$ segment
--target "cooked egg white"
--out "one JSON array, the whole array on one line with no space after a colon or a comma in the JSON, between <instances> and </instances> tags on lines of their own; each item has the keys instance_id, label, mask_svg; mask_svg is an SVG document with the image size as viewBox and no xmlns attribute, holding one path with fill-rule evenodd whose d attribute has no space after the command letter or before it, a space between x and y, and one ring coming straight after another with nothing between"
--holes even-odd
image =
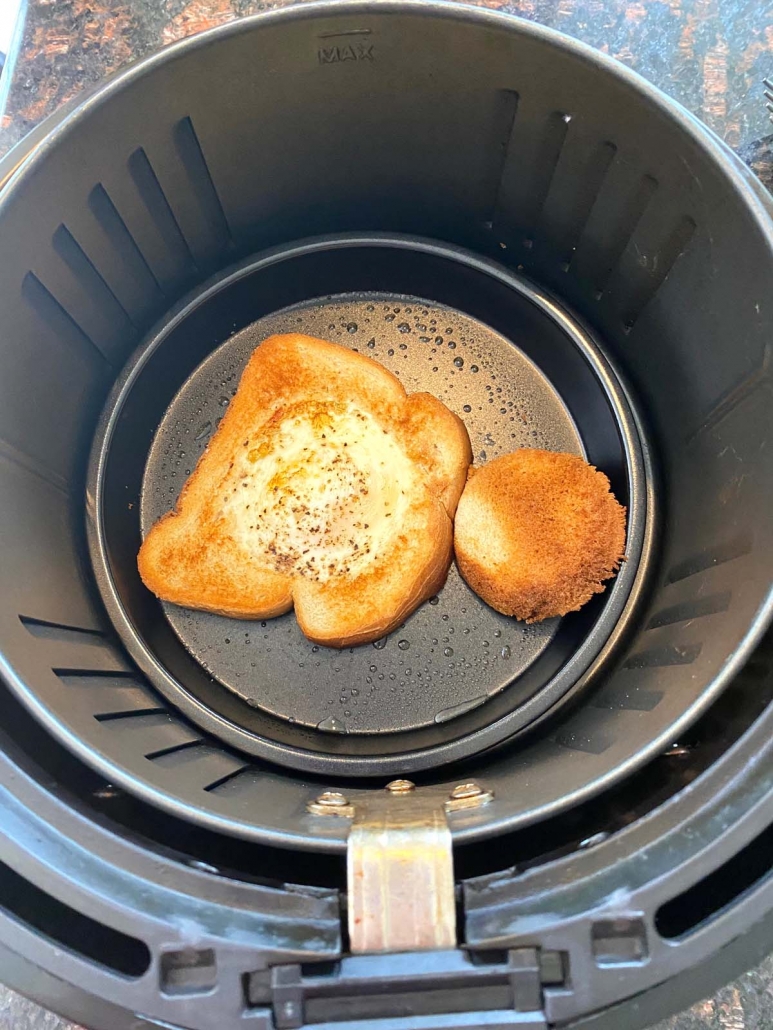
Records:
<instances>
[{"instance_id":1,"label":"cooked egg white","mask_svg":"<svg viewBox=\"0 0 773 1030\"><path fill-rule=\"evenodd\" d=\"M338 575L352 576L366 572L399 533L409 498L419 488L416 468L392 433L386 432L373 416L347 404L303 402L282 410L257 433L246 439L223 485L224 513L234 537L251 558L283 573L296 573L323 583Z\"/></svg>"}]
</instances>

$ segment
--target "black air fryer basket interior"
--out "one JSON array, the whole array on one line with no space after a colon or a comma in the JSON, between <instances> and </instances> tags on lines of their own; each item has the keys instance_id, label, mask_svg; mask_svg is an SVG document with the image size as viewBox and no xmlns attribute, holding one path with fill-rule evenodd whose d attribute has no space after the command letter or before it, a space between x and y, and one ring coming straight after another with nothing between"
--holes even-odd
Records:
<instances>
[{"instance_id":1,"label":"black air fryer basket interior","mask_svg":"<svg viewBox=\"0 0 773 1030\"><path fill-rule=\"evenodd\" d=\"M6 186L0 198L0 566L0 664L16 740L93 814L93 806L149 849L181 849L196 863L337 888L348 822L307 815L306 804L322 789L345 789L353 800L401 773L443 796L461 779L477 778L496 793L492 805L451 817L460 874L540 862L597 828L616 829L675 793L728 748L768 703L767 687L747 663L767 624L773 571L770 352L773 335L773 252L769 202L735 158L682 111L613 62L534 25L441 4L313 5L238 23L173 48L125 73L55 126ZM432 389L467 420L478 462L524 444L576 450L606 471L629 510L628 560L614 585L580 614L529 632L476 602L457 577L387 640L342 654L313 647L297 633L292 614L262 627L162 608L138 581L135 560L143 527L170 505L227 403L249 350L270 332L296 328L347 343L393 366L410 389ZM467 940L487 937L469 902ZM499 852L475 843L507 831Z\"/></svg>"}]
</instances>

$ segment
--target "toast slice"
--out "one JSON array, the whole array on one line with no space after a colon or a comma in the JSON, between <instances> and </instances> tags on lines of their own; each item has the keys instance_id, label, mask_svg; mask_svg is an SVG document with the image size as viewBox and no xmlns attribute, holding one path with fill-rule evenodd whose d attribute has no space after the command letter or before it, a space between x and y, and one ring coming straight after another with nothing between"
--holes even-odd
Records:
<instances>
[{"instance_id":1,"label":"toast slice","mask_svg":"<svg viewBox=\"0 0 773 1030\"><path fill-rule=\"evenodd\" d=\"M455 524L455 553L460 572L470 587L495 610L532 623L576 611L604 588L605 581L614 575L623 559L626 537L626 511L611 492L608 477L576 455L535 449L524 449L500 456L479 469L469 469L469 479L458 506Z\"/></svg>"},{"instance_id":2,"label":"toast slice","mask_svg":"<svg viewBox=\"0 0 773 1030\"><path fill-rule=\"evenodd\" d=\"M141 580L159 598L179 605L245 619L268 619L294 608L301 630L313 641L338 648L364 643L385 635L444 584L452 556L452 521L472 456L464 423L433 396L421 392L409 396L397 378L375 361L339 345L295 334L267 338L252 354L227 413L183 489L176 507L150 529L138 555Z\"/></svg>"}]
</instances>

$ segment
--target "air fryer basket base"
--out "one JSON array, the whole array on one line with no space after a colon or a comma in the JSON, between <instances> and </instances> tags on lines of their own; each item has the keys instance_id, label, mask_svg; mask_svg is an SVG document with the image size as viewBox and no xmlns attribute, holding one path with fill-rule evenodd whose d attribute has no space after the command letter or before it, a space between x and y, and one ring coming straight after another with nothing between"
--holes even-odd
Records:
<instances>
[{"instance_id":1,"label":"air fryer basket base","mask_svg":"<svg viewBox=\"0 0 773 1030\"><path fill-rule=\"evenodd\" d=\"M196 296L138 350L108 404L94 450L92 473L100 531L92 540L97 577L119 634L157 687L204 728L247 751L299 768L331 769L351 775L403 773L466 757L511 737L559 703L603 647L621 611L637 571L647 502L640 441L626 394L589 333L526 282L468 254L415 239L347 239L311 241L249 262ZM161 607L139 584L135 567L139 535L170 508L228 404L249 354L271 333L299 331L341 342L383 361L411 391L426 389L440 397L467 422L478 463L525 445L584 454L609 475L618 496L629 509L628 560L608 590L579 613L531 627L497 614L473 594L453 568L444 589L388 638L343 652L313 645L303 637L292 614L262 623L227 619L166 604ZM394 283L401 293L367 288ZM275 310L275 303L303 299Z\"/></svg>"}]
</instances>

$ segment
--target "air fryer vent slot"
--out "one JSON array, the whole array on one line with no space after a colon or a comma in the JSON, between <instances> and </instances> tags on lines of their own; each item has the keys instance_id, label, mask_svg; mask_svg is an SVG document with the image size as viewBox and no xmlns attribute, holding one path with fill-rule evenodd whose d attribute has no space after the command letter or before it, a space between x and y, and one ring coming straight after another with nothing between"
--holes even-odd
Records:
<instances>
[{"instance_id":1,"label":"air fryer vent slot","mask_svg":"<svg viewBox=\"0 0 773 1030\"><path fill-rule=\"evenodd\" d=\"M596 145L588 158L585 168L581 170L574 188L574 212L568 220L564 233L566 242L560 266L562 271L566 272L570 270L573 259L590 217L597 202L605 180L617 153L617 148L614 143L606 141Z\"/></svg>"},{"instance_id":2,"label":"air fryer vent slot","mask_svg":"<svg viewBox=\"0 0 773 1030\"><path fill-rule=\"evenodd\" d=\"M634 284L627 300L623 316L624 329L629 333L641 313L650 302L669 276L675 264L688 248L696 230L694 219L684 216L677 223L658 244L651 246L643 242L641 246L634 235L630 244L633 260L641 266L642 272L640 282Z\"/></svg>"},{"instance_id":3,"label":"air fryer vent slot","mask_svg":"<svg viewBox=\"0 0 773 1030\"><path fill-rule=\"evenodd\" d=\"M727 862L693 885L686 891L662 905L655 914L655 926L659 934L666 939L679 939L694 932L717 916L726 908L746 893L752 890L773 873L773 826L769 826Z\"/></svg>"},{"instance_id":4,"label":"air fryer vent slot","mask_svg":"<svg viewBox=\"0 0 773 1030\"><path fill-rule=\"evenodd\" d=\"M509 149L513 134L518 111L519 97L518 93L513 91L499 91L498 96L501 100L501 120L506 127L501 139L496 144L494 157L495 171L494 175L495 183L491 208L490 220L484 224L491 229L496 218L505 170L507 165Z\"/></svg>"},{"instance_id":5,"label":"air fryer vent slot","mask_svg":"<svg viewBox=\"0 0 773 1030\"><path fill-rule=\"evenodd\" d=\"M132 333L136 329L129 315L87 254L67 227L62 223L54 233L52 240L54 250L68 268L77 282L85 299L89 304L91 319L96 328L94 335L104 341L102 346L110 357L120 356L120 344L126 333Z\"/></svg>"},{"instance_id":6,"label":"air fryer vent slot","mask_svg":"<svg viewBox=\"0 0 773 1030\"><path fill-rule=\"evenodd\" d=\"M652 711L660 702L664 696L664 692L660 690L635 687L629 688L611 687L601 691L593 698L592 703L594 707L613 710L618 709L637 711Z\"/></svg>"},{"instance_id":7,"label":"air fryer vent slot","mask_svg":"<svg viewBox=\"0 0 773 1030\"><path fill-rule=\"evenodd\" d=\"M0 459L10 463L19 469L33 474L66 496L69 494L68 485L66 479L53 470L45 467L34 457L20 450L8 441L0 438Z\"/></svg>"},{"instance_id":8,"label":"air fryer vent slot","mask_svg":"<svg viewBox=\"0 0 773 1030\"><path fill-rule=\"evenodd\" d=\"M148 711L117 713L118 717L98 720L100 727L107 733L111 734L120 746L142 754L170 750L176 745L200 740L200 734L193 729L166 712L152 709Z\"/></svg>"},{"instance_id":9,"label":"air fryer vent slot","mask_svg":"<svg viewBox=\"0 0 773 1030\"><path fill-rule=\"evenodd\" d=\"M571 134L575 116L559 110L549 113L539 128L535 113L519 110L513 124L491 222L484 224L505 239L499 246L523 251L526 264L546 263L564 273L576 271L596 302L614 295L624 333L629 333L688 247L697 227L693 218L686 215L664 224L653 202L661 184L653 174L644 174L633 180L619 157L617 144L608 139L597 143L584 138L582 132Z\"/></svg>"},{"instance_id":10,"label":"air fryer vent slot","mask_svg":"<svg viewBox=\"0 0 773 1030\"><path fill-rule=\"evenodd\" d=\"M199 266L204 267L216 262L225 251L233 247L233 239L226 215L191 117L180 119L174 127L173 138L176 152L187 179L187 189L175 191L181 202L195 200L195 210L184 209L184 219L178 218L183 233ZM194 225L197 230L194 236Z\"/></svg>"},{"instance_id":11,"label":"air fryer vent slot","mask_svg":"<svg viewBox=\"0 0 773 1030\"><path fill-rule=\"evenodd\" d=\"M647 625L647 629L654 629L728 611L732 595L730 591L722 591L722 592L704 597L700 597L661 609L652 616Z\"/></svg>"},{"instance_id":12,"label":"air fryer vent slot","mask_svg":"<svg viewBox=\"0 0 773 1030\"><path fill-rule=\"evenodd\" d=\"M92 234L87 247L78 240L78 232L61 223L52 235L52 248L59 261L40 276L30 270L23 280L22 295L53 332L79 353L92 359L94 354L117 367L139 333L164 306L164 298L172 298L202 270L210 269L233 244L230 229L190 116L180 120L172 129L172 146L164 156L164 170L173 187L173 204L144 146L134 149L127 161L130 180L149 218L154 238L153 262L159 266L158 275L104 183L97 183L88 196L88 208L101 234ZM127 206L126 189L122 182L117 188Z\"/></svg>"},{"instance_id":13,"label":"air fryer vent slot","mask_svg":"<svg viewBox=\"0 0 773 1030\"><path fill-rule=\"evenodd\" d=\"M624 662L623 668L631 670L648 669L646 668L688 665L695 661L701 651L701 644L686 645L675 644L640 651L633 654Z\"/></svg>"},{"instance_id":14,"label":"air fryer vent slot","mask_svg":"<svg viewBox=\"0 0 773 1030\"><path fill-rule=\"evenodd\" d=\"M762 356L759 362L752 371L719 397L697 429L688 436L687 442L690 443L702 434L709 431L718 425L733 411L753 394L764 384L771 385L770 373L773 362L773 345L768 340L764 346Z\"/></svg>"},{"instance_id":15,"label":"air fryer vent slot","mask_svg":"<svg viewBox=\"0 0 773 1030\"><path fill-rule=\"evenodd\" d=\"M494 231L506 230L510 234L516 226L520 233L520 243L528 249L532 246L538 231L540 216L559 162L572 116L560 111L550 113L539 131L535 132L530 123L530 112L526 111L522 120L518 109L512 121L510 138L502 168L496 201L491 221Z\"/></svg>"},{"instance_id":16,"label":"air fryer vent slot","mask_svg":"<svg viewBox=\"0 0 773 1030\"><path fill-rule=\"evenodd\" d=\"M128 977L139 978L149 969L151 958L149 948L140 940L95 920L63 903L24 878L4 863L0 863L0 908L28 927L32 927L56 944L90 961Z\"/></svg>"},{"instance_id":17,"label":"air fryer vent slot","mask_svg":"<svg viewBox=\"0 0 773 1030\"><path fill-rule=\"evenodd\" d=\"M46 323L55 336L77 353L81 358L97 364L103 368L110 365L109 356L89 336L69 312L32 271L28 272L24 278L21 290L22 296L39 317Z\"/></svg>"},{"instance_id":18,"label":"air fryer vent slot","mask_svg":"<svg viewBox=\"0 0 773 1030\"><path fill-rule=\"evenodd\" d=\"M73 700L78 699L81 704L86 704L96 720L103 722L113 719L166 710L157 697L130 673L112 672L94 672L55 670L63 685L73 692Z\"/></svg>"},{"instance_id":19,"label":"air fryer vent slot","mask_svg":"<svg viewBox=\"0 0 773 1030\"><path fill-rule=\"evenodd\" d=\"M89 207L115 255L124 269L125 274L134 287L133 293L138 309L133 311L133 320L141 322L152 311L158 309L163 299L163 291L152 270L103 185L98 183L89 194Z\"/></svg>"},{"instance_id":20,"label":"air fryer vent slot","mask_svg":"<svg viewBox=\"0 0 773 1030\"><path fill-rule=\"evenodd\" d=\"M581 716L566 726L558 730L553 739L560 747L593 755L601 755L610 748L614 742L614 738L611 733L606 731L595 724L596 720Z\"/></svg>"},{"instance_id":21,"label":"air fryer vent slot","mask_svg":"<svg viewBox=\"0 0 773 1030\"><path fill-rule=\"evenodd\" d=\"M160 985L162 992L168 995L194 995L211 992L217 986L217 968L216 955L214 949L189 950L166 952L160 957Z\"/></svg>"},{"instance_id":22,"label":"air fryer vent slot","mask_svg":"<svg viewBox=\"0 0 773 1030\"><path fill-rule=\"evenodd\" d=\"M205 743L204 738L196 738L180 744L176 744L148 753L144 757L152 761L172 755L176 753L199 745Z\"/></svg>"},{"instance_id":23,"label":"air fryer vent slot","mask_svg":"<svg viewBox=\"0 0 773 1030\"><path fill-rule=\"evenodd\" d=\"M166 710L161 706L157 705L147 705L149 706L136 709L123 709L113 712L102 713L95 715L95 719L101 723L118 720L131 719L165 713Z\"/></svg>"},{"instance_id":24,"label":"air fryer vent slot","mask_svg":"<svg viewBox=\"0 0 773 1030\"><path fill-rule=\"evenodd\" d=\"M185 777L191 789L213 791L248 768L250 763L245 759L200 739L189 746L180 746L152 756L155 766L170 770Z\"/></svg>"},{"instance_id":25,"label":"air fryer vent slot","mask_svg":"<svg viewBox=\"0 0 773 1030\"><path fill-rule=\"evenodd\" d=\"M541 214L550 190L568 132L571 115L561 112L553 112L547 120L537 159L537 173L529 188L531 199L529 217L525 224L525 244L529 245L537 234Z\"/></svg>"},{"instance_id":26,"label":"air fryer vent slot","mask_svg":"<svg viewBox=\"0 0 773 1030\"><path fill-rule=\"evenodd\" d=\"M197 271L197 266L190 248L182 232L172 209L144 149L140 146L129 158L128 165L130 174L140 196L160 235L169 254L170 263L178 270L179 279L183 280Z\"/></svg>"},{"instance_id":27,"label":"air fryer vent slot","mask_svg":"<svg viewBox=\"0 0 773 1030\"><path fill-rule=\"evenodd\" d=\"M61 677L72 674L86 676L126 676L132 674L127 660L120 649L115 647L107 635L99 630L72 626L20 615L20 622L31 635L42 642L40 646L45 648L55 672Z\"/></svg>"},{"instance_id":28,"label":"air fryer vent slot","mask_svg":"<svg viewBox=\"0 0 773 1030\"><path fill-rule=\"evenodd\" d=\"M743 534L718 544L712 548L703 550L680 561L671 567L667 575L667 583L674 583L749 554L752 549L752 539L750 534Z\"/></svg>"},{"instance_id":29,"label":"air fryer vent slot","mask_svg":"<svg viewBox=\"0 0 773 1030\"><path fill-rule=\"evenodd\" d=\"M598 260L598 270L595 276L595 287L594 296L598 301L602 298L624 254L630 245L637 228L658 188L658 182L652 175L644 175L631 193L623 197L615 219L608 231L608 237Z\"/></svg>"},{"instance_id":30,"label":"air fryer vent slot","mask_svg":"<svg viewBox=\"0 0 773 1030\"><path fill-rule=\"evenodd\" d=\"M106 634L100 630L67 625L43 620L28 616L20 615L19 619L30 634L37 638L65 643L81 644L85 642L97 644L105 639Z\"/></svg>"}]
</instances>

